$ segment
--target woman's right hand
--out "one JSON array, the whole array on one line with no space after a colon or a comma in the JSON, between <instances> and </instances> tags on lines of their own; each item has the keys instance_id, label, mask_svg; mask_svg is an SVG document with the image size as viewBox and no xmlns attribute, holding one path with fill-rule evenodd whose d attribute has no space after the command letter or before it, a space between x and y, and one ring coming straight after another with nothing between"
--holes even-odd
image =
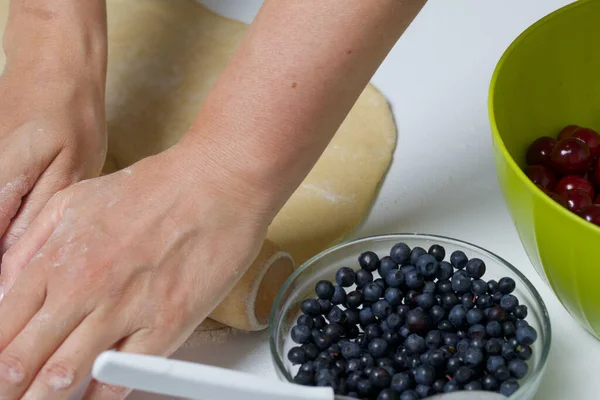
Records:
<instances>
[{"instance_id":1,"label":"woman's right hand","mask_svg":"<svg viewBox=\"0 0 600 400\"><path fill-rule=\"evenodd\" d=\"M25 231L53 194L80 180L98 176L105 160L107 145L107 139L104 106L104 80L91 79L85 72L78 74L58 67L50 68L48 63L41 62L40 66L19 64L13 65L9 62L0 80L0 148L2 152L0 159L0 250L3 254Z\"/></svg>"}]
</instances>

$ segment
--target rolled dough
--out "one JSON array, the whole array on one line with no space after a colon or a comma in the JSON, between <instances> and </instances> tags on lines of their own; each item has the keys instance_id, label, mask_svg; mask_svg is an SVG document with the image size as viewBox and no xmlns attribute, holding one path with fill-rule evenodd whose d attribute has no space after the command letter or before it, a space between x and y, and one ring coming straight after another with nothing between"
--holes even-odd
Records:
<instances>
[{"instance_id":1,"label":"rolled dough","mask_svg":"<svg viewBox=\"0 0 600 400\"><path fill-rule=\"evenodd\" d=\"M128 166L145 157L159 152L175 144L186 132L216 79L224 68L247 28L246 24L221 17L192 0L108 0L109 62L107 84L107 116L109 132L109 151L104 173L109 173ZM314 255L336 243L357 226L369 208L391 161L396 142L396 130L389 104L377 89L370 85L365 89L314 168L273 221L268 232L268 238L290 252L297 267ZM9 0L0 0L0 19L3 32L7 16ZM0 61L4 65L4 54Z\"/></svg>"}]
</instances>

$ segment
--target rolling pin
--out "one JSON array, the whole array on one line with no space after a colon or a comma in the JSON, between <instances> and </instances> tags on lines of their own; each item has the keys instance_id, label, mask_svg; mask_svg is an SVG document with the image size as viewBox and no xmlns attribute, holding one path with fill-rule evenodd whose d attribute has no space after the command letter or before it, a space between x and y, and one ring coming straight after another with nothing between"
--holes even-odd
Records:
<instances>
[{"instance_id":1,"label":"rolling pin","mask_svg":"<svg viewBox=\"0 0 600 400\"><path fill-rule=\"evenodd\" d=\"M212 321L207 322L214 327L214 321L235 329L247 331L258 331L267 328L269 314L274 300L279 290L285 281L294 271L293 257L270 240L265 240L259 254L250 267L226 297L209 316ZM202 330L203 322L197 330Z\"/></svg>"}]
</instances>

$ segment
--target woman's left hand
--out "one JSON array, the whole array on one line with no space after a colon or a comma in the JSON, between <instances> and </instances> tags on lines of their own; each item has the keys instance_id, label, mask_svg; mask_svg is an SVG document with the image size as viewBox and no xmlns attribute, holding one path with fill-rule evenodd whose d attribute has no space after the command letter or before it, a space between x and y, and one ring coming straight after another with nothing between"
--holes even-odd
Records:
<instances>
[{"instance_id":1,"label":"woman's left hand","mask_svg":"<svg viewBox=\"0 0 600 400\"><path fill-rule=\"evenodd\" d=\"M268 221L264 213L234 194L243 192L243 182L216 180L209 165L186 169L181 149L173 149L141 161L128 169L103 177L78 183L56 194L22 237L3 257L0 283L5 293L0 305L0 389L2 399L64 399L74 392L89 374L96 356L107 349L167 356L177 349L228 293L256 256L265 237ZM126 391L92 382L85 399L124 399Z\"/></svg>"}]
</instances>

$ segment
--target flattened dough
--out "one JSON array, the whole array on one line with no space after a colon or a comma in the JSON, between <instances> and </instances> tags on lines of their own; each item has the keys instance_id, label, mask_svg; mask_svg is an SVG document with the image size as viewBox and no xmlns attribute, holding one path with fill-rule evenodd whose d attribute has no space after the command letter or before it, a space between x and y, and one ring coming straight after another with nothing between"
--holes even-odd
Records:
<instances>
[{"instance_id":1,"label":"flattened dough","mask_svg":"<svg viewBox=\"0 0 600 400\"><path fill-rule=\"evenodd\" d=\"M108 0L109 34L109 62L107 88L107 115L109 131L109 150L104 172L109 173L128 166L149 155L157 153L175 144L188 129L207 94L233 53L237 44L245 33L247 25L221 17L191 0ZM362 94L317 164L272 223L267 237L290 252L297 266L319 252L339 241L359 223L369 208L391 161L396 142L396 128L386 99L370 84ZM0 16L3 32L8 10L8 0L1 0Z\"/></svg>"}]
</instances>

